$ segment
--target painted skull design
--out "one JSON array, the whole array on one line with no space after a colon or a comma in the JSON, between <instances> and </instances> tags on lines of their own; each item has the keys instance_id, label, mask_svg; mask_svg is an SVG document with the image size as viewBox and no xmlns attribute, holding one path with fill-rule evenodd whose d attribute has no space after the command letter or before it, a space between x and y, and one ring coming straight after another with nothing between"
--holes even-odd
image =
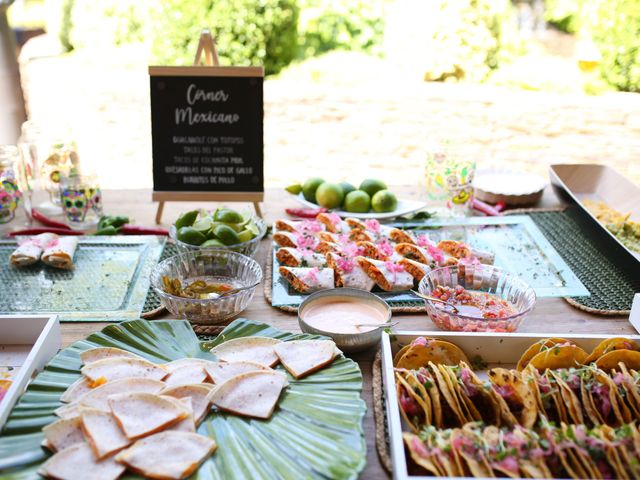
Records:
<instances>
[{"instance_id":1,"label":"painted skull design","mask_svg":"<svg viewBox=\"0 0 640 480\"><path fill-rule=\"evenodd\" d=\"M21 193L15 180L11 178L5 178L0 181L0 223L6 223L10 221L14 218L16 210L19 204Z\"/></svg>"},{"instance_id":2,"label":"painted skull design","mask_svg":"<svg viewBox=\"0 0 640 480\"><path fill-rule=\"evenodd\" d=\"M61 194L62 205L67 219L72 222L80 222L84 221L89 206L89 202L87 198L84 190L64 189Z\"/></svg>"},{"instance_id":3,"label":"painted skull design","mask_svg":"<svg viewBox=\"0 0 640 480\"><path fill-rule=\"evenodd\" d=\"M102 211L101 192L100 188L87 188L85 191L86 198L88 199L88 209L93 209L98 216L102 216Z\"/></svg>"}]
</instances>

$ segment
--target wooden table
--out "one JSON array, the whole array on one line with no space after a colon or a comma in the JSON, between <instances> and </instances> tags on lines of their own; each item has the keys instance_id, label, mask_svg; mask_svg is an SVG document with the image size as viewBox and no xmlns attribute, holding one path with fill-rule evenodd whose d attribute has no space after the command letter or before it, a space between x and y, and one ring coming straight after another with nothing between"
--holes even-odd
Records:
<instances>
[{"instance_id":1,"label":"wooden table","mask_svg":"<svg viewBox=\"0 0 640 480\"><path fill-rule=\"evenodd\" d=\"M562 299L554 298L543 298L538 300L535 310L527 317L519 331L551 334L572 333L603 333L619 335L630 334L635 332L625 317L601 317L589 314L573 308ZM363 397L367 404L368 409L364 422L364 428L367 444L367 464L361 478L369 480L384 479L389 478L378 459L375 444L375 428L372 409L372 363L375 352L364 352L350 356L360 365L364 379ZM110 214L124 214L134 218L136 223L151 225L154 218L156 206L151 200L151 192L146 190L133 190L129 191L108 191L104 193L105 211ZM263 297L263 290L260 285L248 309L243 312L242 316L253 320L265 322L285 330L299 332L296 315L286 313L270 306ZM284 215L284 208L297 205L282 190L268 190L266 194L263 212L268 223ZM63 347L83 338L107 325L106 323L66 323L62 325ZM413 330L432 330L436 328L425 314L394 314L394 320L399 320L398 329ZM165 226L173 222L180 212L193 207L194 204L168 203L165 208L164 217ZM539 207L557 206L560 202L551 189L547 189ZM262 243L257 259L264 268L270 247L270 241L265 239ZM404 188L393 188L403 196L417 198L418 194L416 189Z\"/></svg>"}]
</instances>

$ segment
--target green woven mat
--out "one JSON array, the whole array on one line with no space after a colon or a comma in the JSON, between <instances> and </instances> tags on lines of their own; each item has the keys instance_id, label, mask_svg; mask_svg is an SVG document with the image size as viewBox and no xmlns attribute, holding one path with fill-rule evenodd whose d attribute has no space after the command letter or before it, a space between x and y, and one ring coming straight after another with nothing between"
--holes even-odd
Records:
<instances>
[{"instance_id":1,"label":"green woven mat","mask_svg":"<svg viewBox=\"0 0 640 480\"><path fill-rule=\"evenodd\" d=\"M634 294L640 291L640 278L625 268L623 259L617 259L612 252L611 240L600 235L591 224L583 220L581 211L568 209L564 211L536 212L528 213L550 242L589 291L591 297L569 297L576 303L584 307L606 313L630 310Z\"/></svg>"},{"instance_id":2,"label":"green woven mat","mask_svg":"<svg viewBox=\"0 0 640 480\"><path fill-rule=\"evenodd\" d=\"M163 306L159 298L154 289L150 285L145 302L142 310L142 314L148 313ZM175 244L168 240L165 244L164 249L158 262L159 263L162 261L179 253Z\"/></svg>"}]
</instances>

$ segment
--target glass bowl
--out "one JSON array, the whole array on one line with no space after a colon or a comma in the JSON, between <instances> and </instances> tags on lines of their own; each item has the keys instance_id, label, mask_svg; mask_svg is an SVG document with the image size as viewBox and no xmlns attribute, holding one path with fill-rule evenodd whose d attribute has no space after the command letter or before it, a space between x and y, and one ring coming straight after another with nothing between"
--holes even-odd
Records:
<instances>
[{"instance_id":1,"label":"glass bowl","mask_svg":"<svg viewBox=\"0 0 640 480\"><path fill-rule=\"evenodd\" d=\"M422 279L419 285L419 292L425 295L431 296L433 291L439 286L450 287L454 288L459 285L470 291L487 292L503 300L509 301L518 312L505 318L480 318L451 312L447 307L437 303L425 300L426 309L430 319L440 328L444 330L471 332L512 332L516 331L528 313L533 309L536 299L535 290L518 277L493 266L480 264L481 265L464 265L440 268L431 271Z\"/></svg>"},{"instance_id":2,"label":"glass bowl","mask_svg":"<svg viewBox=\"0 0 640 480\"><path fill-rule=\"evenodd\" d=\"M260 217L253 217L252 219L258 227L259 231L258 235L251 240L233 245L214 247L203 247L186 243L177 239L177 230L174 224L171 226L169 232L170 237L175 243L180 253L185 253L195 251L230 251L239 253L251 257L253 257L257 251L261 240L266 235L267 229L266 223Z\"/></svg>"},{"instance_id":3,"label":"glass bowl","mask_svg":"<svg viewBox=\"0 0 640 480\"><path fill-rule=\"evenodd\" d=\"M154 269L151 274L150 282L165 307L178 318L184 318L194 323L205 324L220 324L237 315L245 309L253 297L257 285L261 282L263 276L261 266L250 257L234 252L222 250L203 250L179 254L160 262ZM206 278L208 281L228 283L235 289L239 290L233 293L215 298L205 299L184 298L167 293L164 288L163 276L167 276L172 279L176 278L182 281Z\"/></svg>"}]
</instances>

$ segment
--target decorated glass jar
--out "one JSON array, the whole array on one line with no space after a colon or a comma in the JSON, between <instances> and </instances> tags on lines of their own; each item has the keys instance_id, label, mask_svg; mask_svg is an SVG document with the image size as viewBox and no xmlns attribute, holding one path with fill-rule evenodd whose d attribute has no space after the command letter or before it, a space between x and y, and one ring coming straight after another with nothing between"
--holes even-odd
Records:
<instances>
[{"instance_id":1,"label":"decorated glass jar","mask_svg":"<svg viewBox=\"0 0 640 480\"><path fill-rule=\"evenodd\" d=\"M18 176L18 171L20 160L20 156L18 148L12 145L0 145L0 224L10 223L14 218L22 196L22 193L19 187Z\"/></svg>"}]
</instances>

